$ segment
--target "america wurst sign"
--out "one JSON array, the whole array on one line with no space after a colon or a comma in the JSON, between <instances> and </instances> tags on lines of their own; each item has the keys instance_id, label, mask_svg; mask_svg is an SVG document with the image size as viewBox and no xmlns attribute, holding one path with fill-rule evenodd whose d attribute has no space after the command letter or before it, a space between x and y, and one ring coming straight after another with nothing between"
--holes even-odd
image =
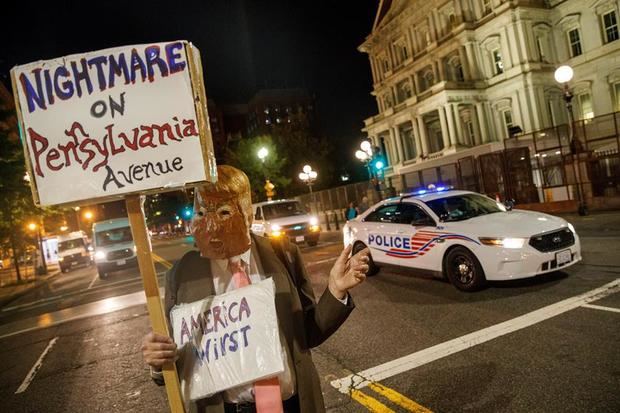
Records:
<instances>
[{"instance_id":1,"label":"america wurst sign","mask_svg":"<svg viewBox=\"0 0 620 413\"><path fill-rule=\"evenodd\" d=\"M176 41L114 48L17 66L12 71L13 86L20 119L21 135L33 187L33 195L38 205L74 204L118 198L128 194L156 192L175 189L197 182L211 181L216 174L210 133L206 116L206 107L199 52L188 42Z\"/></svg>"}]
</instances>

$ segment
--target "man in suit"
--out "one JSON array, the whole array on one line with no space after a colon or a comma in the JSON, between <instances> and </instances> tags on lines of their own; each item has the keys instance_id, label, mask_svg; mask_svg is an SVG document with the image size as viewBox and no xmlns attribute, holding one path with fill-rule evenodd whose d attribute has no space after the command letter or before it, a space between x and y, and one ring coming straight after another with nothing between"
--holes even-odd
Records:
<instances>
[{"instance_id":1,"label":"man in suit","mask_svg":"<svg viewBox=\"0 0 620 413\"><path fill-rule=\"evenodd\" d=\"M210 413L247 412L305 412L312 413L324 411L324 407L318 374L312 361L310 349L321 344L344 322L355 306L347 291L364 281L368 267L368 250L364 250L349 258L350 246L343 250L330 272L327 286L320 299L316 302L299 249L285 240L275 243L265 238L249 234L253 216L249 181L244 172L226 165L218 167L218 182L196 189L192 232L199 251L187 252L167 274L165 300L167 317L174 304L197 301L211 295L220 294L272 276L276 291L275 305L283 350L284 371L277 376L227 390L191 404L190 411ZM144 337L142 348L144 360L150 365L153 379L162 384L161 366L176 360L176 346L171 338L151 333Z\"/></svg>"}]
</instances>

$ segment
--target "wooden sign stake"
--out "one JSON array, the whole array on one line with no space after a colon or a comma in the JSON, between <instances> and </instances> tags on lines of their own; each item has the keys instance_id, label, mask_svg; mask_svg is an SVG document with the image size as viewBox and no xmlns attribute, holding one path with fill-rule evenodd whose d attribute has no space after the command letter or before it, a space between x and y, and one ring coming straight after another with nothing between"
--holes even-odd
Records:
<instances>
[{"instance_id":1,"label":"wooden sign stake","mask_svg":"<svg viewBox=\"0 0 620 413\"><path fill-rule=\"evenodd\" d=\"M133 238L137 249L136 253L147 302L147 307L153 331L162 335L170 336L162 303L154 264L151 253L151 246L148 235L141 197L140 195L128 195L126 199L126 205ZM163 374L170 408L172 413L185 413L176 365L172 364L163 366Z\"/></svg>"}]
</instances>

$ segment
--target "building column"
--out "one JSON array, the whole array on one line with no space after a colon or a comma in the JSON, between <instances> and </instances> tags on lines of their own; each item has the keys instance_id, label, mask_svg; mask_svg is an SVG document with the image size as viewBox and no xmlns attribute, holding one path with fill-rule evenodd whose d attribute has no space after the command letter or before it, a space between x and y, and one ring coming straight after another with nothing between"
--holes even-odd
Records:
<instances>
[{"instance_id":1,"label":"building column","mask_svg":"<svg viewBox=\"0 0 620 413\"><path fill-rule=\"evenodd\" d=\"M476 55L474 48L474 43L469 42L465 44L465 53L467 61L469 65L471 78L475 80L481 79L480 71L479 70L478 63Z\"/></svg>"},{"instance_id":2,"label":"building column","mask_svg":"<svg viewBox=\"0 0 620 413\"><path fill-rule=\"evenodd\" d=\"M398 161L397 163L403 163L404 159L405 159L401 140L399 131L397 127L391 127L390 130L390 136L393 141L394 141L396 149Z\"/></svg>"},{"instance_id":3,"label":"building column","mask_svg":"<svg viewBox=\"0 0 620 413\"><path fill-rule=\"evenodd\" d=\"M452 104L447 104L443 107L445 110L447 119L447 123L449 134L450 146L456 146L457 142L457 141L454 122L454 118L452 114Z\"/></svg>"},{"instance_id":4,"label":"building column","mask_svg":"<svg viewBox=\"0 0 620 413\"><path fill-rule=\"evenodd\" d=\"M413 77L414 84L415 90L415 94L417 95L422 92L420 85L420 82L419 77L417 72L415 72L412 77Z\"/></svg>"},{"instance_id":5,"label":"building column","mask_svg":"<svg viewBox=\"0 0 620 413\"><path fill-rule=\"evenodd\" d=\"M442 136L443 144L443 148L444 150L450 147L450 140L448 128L446 122L446 114L442 105L438 109L439 116Z\"/></svg>"},{"instance_id":6,"label":"building column","mask_svg":"<svg viewBox=\"0 0 620 413\"><path fill-rule=\"evenodd\" d=\"M476 103L475 106L479 130L481 135L480 137L483 144L489 142L490 138L488 134L487 124L486 117L484 111L483 103Z\"/></svg>"},{"instance_id":7,"label":"building column","mask_svg":"<svg viewBox=\"0 0 620 413\"><path fill-rule=\"evenodd\" d=\"M443 59L439 59L437 62L438 71L439 73L438 82L441 81L446 81L448 80L446 74L446 68L445 63Z\"/></svg>"},{"instance_id":8,"label":"building column","mask_svg":"<svg viewBox=\"0 0 620 413\"><path fill-rule=\"evenodd\" d=\"M418 127L417 121L415 117L411 116L410 121L412 128L413 135L416 154L416 158L419 158L420 156L423 152L421 145L420 133Z\"/></svg>"},{"instance_id":9,"label":"building column","mask_svg":"<svg viewBox=\"0 0 620 413\"><path fill-rule=\"evenodd\" d=\"M464 80L469 81L473 78L472 77L470 67L470 62L467 57L466 54L465 47L463 46L459 46L458 51L461 64L463 72Z\"/></svg>"},{"instance_id":10,"label":"building column","mask_svg":"<svg viewBox=\"0 0 620 413\"><path fill-rule=\"evenodd\" d=\"M462 143L463 141L463 132L462 123L459 115L458 108L458 104L451 104L452 110L452 116L454 116L455 126L456 138L456 142L458 143Z\"/></svg>"},{"instance_id":11,"label":"building column","mask_svg":"<svg viewBox=\"0 0 620 413\"><path fill-rule=\"evenodd\" d=\"M428 156L429 152L428 145L428 141L425 124L422 116L418 116L417 119L418 126L420 134L420 141L422 149L422 153L426 156Z\"/></svg>"}]
</instances>

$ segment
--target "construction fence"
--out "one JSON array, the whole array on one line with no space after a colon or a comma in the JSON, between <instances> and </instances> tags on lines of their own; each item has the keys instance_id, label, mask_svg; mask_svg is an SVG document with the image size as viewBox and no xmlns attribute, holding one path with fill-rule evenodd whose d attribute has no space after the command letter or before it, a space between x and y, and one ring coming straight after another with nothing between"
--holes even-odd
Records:
<instances>
[{"instance_id":1,"label":"construction fence","mask_svg":"<svg viewBox=\"0 0 620 413\"><path fill-rule=\"evenodd\" d=\"M571 138L569 125L562 125L517 136L504 141L504 149L476 156L464 156L456 161L400 175L400 186L392 189L388 182L379 193L369 182L351 184L303 195L298 198L307 208L320 216L324 226L335 229L343 223L345 210L351 201L358 205L364 196L368 197L370 205L387 196L426 187L431 184L452 186L456 188L483 193L494 198L513 199L522 207L553 211L552 205L573 205L578 199L579 191L591 209L600 209L620 206L620 112L574 122L574 139Z\"/></svg>"}]
</instances>

